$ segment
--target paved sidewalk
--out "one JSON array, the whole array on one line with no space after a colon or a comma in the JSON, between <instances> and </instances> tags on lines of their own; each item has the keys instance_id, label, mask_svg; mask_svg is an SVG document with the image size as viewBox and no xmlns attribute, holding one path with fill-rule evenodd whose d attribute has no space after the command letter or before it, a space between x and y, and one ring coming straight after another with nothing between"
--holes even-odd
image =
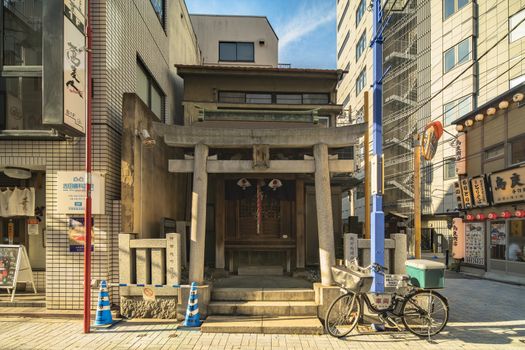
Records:
<instances>
[{"instance_id":1,"label":"paved sidewalk","mask_svg":"<svg viewBox=\"0 0 525 350\"><path fill-rule=\"evenodd\" d=\"M449 274L444 294L449 298L451 314L448 328L429 342L405 333L356 335L340 340L327 336L240 334L203 334L197 331L183 331L177 329L177 324L172 322L150 322L134 321L122 322L110 329L96 331L88 335L82 335L82 322L74 320L63 320L12 318L0 319L0 349L189 349L195 350L204 349L376 349L525 349L525 287L511 285L485 280L466 278L456 274Z\"/></svg>"}]
</instances>

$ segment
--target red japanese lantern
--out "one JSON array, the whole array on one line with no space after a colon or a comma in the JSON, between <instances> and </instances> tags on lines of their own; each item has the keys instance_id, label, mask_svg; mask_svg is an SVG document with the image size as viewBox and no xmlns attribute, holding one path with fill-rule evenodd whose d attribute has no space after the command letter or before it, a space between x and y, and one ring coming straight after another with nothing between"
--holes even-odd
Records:
<instances>
[{"instance_id":1,"label":"red japanese lantern","mask_svg":"<svg viewBox=\"0 0 525 350\"><path fill-rule=\"evenodd\" d=\"M494 212L492 212L488 214L488 218L491 220L494 220L498 218L498 214Z\"/></svg>"},{"instance_id":2,"label":"red japanese lantern","mask_svg":"<svg viewBox=\"0 0 525 350\"><path fill-rule=\"evenodd\" d=\"M485 220L486 218L486 216L484 214L480 213L478 214L476 214L476 220Z\"/></svg>"},{"instance_id":3,"label":"red japanese lantern","mask_svg":"<svg viewBox=\"0 0 525 350\"><path fill-rule=\"evenodd\" d=\"M516 213L515 211L514 216L519 217L517 218L521 218L525 217L525 210L516 210Z\"/></svg>"},{"instance_id":4,"label":"red japanese lantern","mask_svg":"<svg viewBox=\"0 0 525 350\"><path fill-rule=\"evenodd\" d=\"M511 217L512 215L513 214L509 211L504 211L501 213L501 217L507 219Z\"/></svg>"},{"instance_id":5,"label":"red japanese lantern","mask_svg":"<svg viewBox=\"0 0 525 350\"><path fill-rule=\"evenodd\" d=\"M467 214L466 217L466 221L473 221L475 218L476 217L472 214Z\"/></svg>"}]
</instances>

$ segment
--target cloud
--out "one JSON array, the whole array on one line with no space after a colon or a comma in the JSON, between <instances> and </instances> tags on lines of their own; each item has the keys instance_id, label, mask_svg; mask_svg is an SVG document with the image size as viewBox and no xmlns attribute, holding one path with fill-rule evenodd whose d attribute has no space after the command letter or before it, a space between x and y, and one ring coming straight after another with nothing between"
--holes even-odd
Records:
<instances>
[{"instance_id":1,"label":"cloud","mask_svg":"<svg viewBox=\"0 0 525 350\"><path fill-rule=\"evenodd\" d=\"M290 44L300 39L319 28L334 21L336 16L335 9L332 3L313 1L308 2L312 6L307 6L303 5L292 19L283 25L278 31L280 49L283 50Z\"/></svg>"}]
</instances>

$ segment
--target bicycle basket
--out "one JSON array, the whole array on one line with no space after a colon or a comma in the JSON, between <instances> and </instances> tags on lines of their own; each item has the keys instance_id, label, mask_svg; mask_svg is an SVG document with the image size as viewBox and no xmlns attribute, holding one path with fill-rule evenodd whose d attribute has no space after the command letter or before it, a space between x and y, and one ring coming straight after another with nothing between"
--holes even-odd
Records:
<instances>
[{"instance_id":1,"label":"bicycle basket","mask_svg":"<svg viewBox=\"0 0 525 350\"><path fill-rule=\"evenodd\" d=\"M343 288L357 293L362 292L367 292L370 290L373 280L373 278L370 272L356 269L347 268L343 266L335 266L331 268L333 277L335 282Z\"/></svg>"}]
</instances>

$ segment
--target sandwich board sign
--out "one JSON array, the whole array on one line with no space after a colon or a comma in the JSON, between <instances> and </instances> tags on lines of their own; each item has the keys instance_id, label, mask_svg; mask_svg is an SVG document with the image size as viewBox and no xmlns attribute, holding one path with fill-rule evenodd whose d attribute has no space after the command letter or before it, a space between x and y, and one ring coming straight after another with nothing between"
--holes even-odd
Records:
<instances>
[{"instance_id":1,"label":"sandwich board sign","mask_svg":"<svg viewBox=\"0 0 525 350\"><path fill-rule=\"evenodd\" d=\"M16 290L17 282L31 283L35 294L37 293L34 282L32 271L26 250L23 245L0 245L0 289L7 289L7 293L11 293L11 302L13 302Z\"/></svg>"}]
</instances>

